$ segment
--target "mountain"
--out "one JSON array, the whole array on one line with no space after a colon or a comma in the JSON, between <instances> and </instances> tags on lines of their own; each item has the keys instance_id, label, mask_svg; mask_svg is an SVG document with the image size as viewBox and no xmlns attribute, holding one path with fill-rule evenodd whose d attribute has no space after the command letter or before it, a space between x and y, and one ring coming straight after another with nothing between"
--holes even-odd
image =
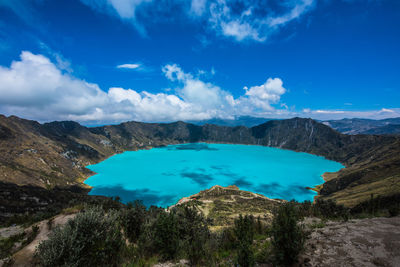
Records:
<instances>
[{"instance_id":1,"label":"mountain","mask_svg":"<svg viewBox=\"0 0 400 267\"><path fill-rule=\"evenodd\" d=\"M323 185L317 188L322 198L332 198L345 205L353 206L369 198L371 193L382 195L389 195L400 191L400 137L372 135L344 135L323 124L311 119L297 118L285 120L274 120L249 128L243 126L231 127L207 124L202 126L182 122L168 123L151 123L131 122L99 127L85 127L73 121L54 122L42 124L13 116L7 117L0 115L0 181L9 182L20 185L32 185L48 188L81 185L86 178L94 174L84 166L99 162L117 153L129 150L135 150L180 143L201 142L250 144L275 147L319 155L342 163L347 167L340 171L326 176L328 181Z\"/></svg>"},{"instance_id":2,"label":"mountain","mask_svg":"<svg viewBox=\"0 0 400 267\"><path fill-rule=\"evenodd\" d=\"M332 120L324 121L323 123L342 133L347 134L387 134L398 133L393 131L392 127L386 128L386 126L391 125L400 125L400 118L392 118L379 120L363 119L354 118L352 119ZM377 129L380 128L380 130L377 130L375 133L373 129Z\"/></svg>"},{"instance_id":3,"label":"mountain","mask_svg":"<svg viewBox=\"0 0 400 267\"><path fill-rule=\"evenodd\" d=\"M239 116L232 119L225 119L215 118L207 120L193 121L186 121L189 123L196 124L194 125L199 125L212 124L222 126L231 126L229 127L242 126L251 127L256 126L271 120L272 119L247 116Z\"/></svg>"},{"instance_id":4,"label":"mountain","mask_svg":"<svg viewBox=\"0 0 400 267\"><path fill-rule=\"evenodd\" d=\"M400 134L400 124L397 125L393 124L389 124L387 125L370 129L362 132L362 134L373 134L377 135L388 134Z\"/></svg>"}]
</instances>

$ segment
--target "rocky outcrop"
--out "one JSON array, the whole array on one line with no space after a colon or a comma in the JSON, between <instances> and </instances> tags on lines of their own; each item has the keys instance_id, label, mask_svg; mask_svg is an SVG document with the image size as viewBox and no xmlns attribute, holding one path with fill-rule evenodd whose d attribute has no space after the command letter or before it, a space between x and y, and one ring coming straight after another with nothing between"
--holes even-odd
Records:
<instances>
[{"instance_id":1,"label":"rocky outcrop","mask_svg":"<svg viewBox=\"0 0 400 267\"><path fill-rule=\"evenodd\" d=\"M224 227L230 226L234 224L234 220L238 218L240 214L252 215L267 224L271 223L273 217L272 212L276 206L286 201L275 199L271 199L260 194L247 191L240 190L237 186L233 185L224 187L215 184L215 186L188 197L185 197L178 201L177 205L188 205L193 206L196 208L211 221L211 230L218 230Z\"/></svg>"},{"instance_id":2,"label":"rocky outcrop","mask_svg":"<svg viewBox=\"0 0 400 267\"><path fill-rule=\"evenodd\" d=\"M302 257L306 264L305 266L400 266L400 217L394 217L392 218L382 218L362 219L352 220L348 222L327 222L325 227L314 229L306 243L306 250Z\"/></svg>"}]
</instances>

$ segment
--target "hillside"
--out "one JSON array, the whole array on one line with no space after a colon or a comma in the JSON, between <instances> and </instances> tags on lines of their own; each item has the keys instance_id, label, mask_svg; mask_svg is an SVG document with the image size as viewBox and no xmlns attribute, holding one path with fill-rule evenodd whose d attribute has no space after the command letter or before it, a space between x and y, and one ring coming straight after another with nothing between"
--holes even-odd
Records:
<instances>
[{"instance_id":1,"label":"hillside","mask_svg":"<svg viewBox=\"0 0 400 267\"><path fill-rule=\"evenodd\" d=\"M9 117L0 116L0 181L9 182L21 185L29 184L47 188L80 184L93 173L84 166L99 162L114 154L129 150L143 149L171 144L194 142L204 142L250 144L275 147L315 154L343 163L347 168L333 175L319 190L322 198L334 198L345 205L354 205L368 197L371 193L385 195L400 192L398 179L400 172L400 138L393 136L355 135L345 135L311 119L296 118L285 120L275 120L250 128L242 126L234 127L219 126L208 124L202 126L179 122L166 124L131 122L115 125L87 128L75 122L55 122L42 124L13 116Z\"/></svg>"},{"instance_id":2,"label":"hillside","mask_svg":"<svg viewBox=\"0 0 400 267\"><path fill-rule=\"evenodd\" d=\"M188 203L195 206L198 210L208 218L212 220L212 229L219 229L233 224L234 220L238 218L240 214L247 214L252 215L256 218L260 216L260 220L270 225L273 216L272 211L280 204L284 202L283 200L270 199L262 195L251 192L241 190L236 186L222 187L217 185L202 191L189 197L182 198L175 206L180 205L184 205Z\"/></svg>"},{"instance_id":3,"label":"hillside","mask_svg":"<svg viewBox=\"0 0 400 267\"><path fill-rule=\"evenodd\" d=\"M392 133L390 128L387 129L386 126L391 125L400 125L400 118L392 118L379 120L365 119L359 119L357 118L349 119L345 119L337 120L332 120L324 121L323 123L342 133L347 134L388 134ZM380 129L379 132L374 132L375 129Z\"/></svg>"},{"instance_id":4,"label":"hillside","mask_svg":"<svg viewBox=\"0 0 400 267\"><path fill-rule=\"evenodd\" d=\"M370 129L363 132L363 134L377 134L375 135L384 134L400 134L400 124L389 124L387 125L375 128Z\"/></svg>"}]
</instances>

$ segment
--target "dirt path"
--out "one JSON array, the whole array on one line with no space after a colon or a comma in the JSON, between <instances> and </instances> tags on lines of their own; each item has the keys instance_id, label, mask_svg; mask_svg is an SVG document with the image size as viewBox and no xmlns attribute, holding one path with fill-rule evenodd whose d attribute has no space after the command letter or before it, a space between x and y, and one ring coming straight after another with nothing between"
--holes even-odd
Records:
<instances>
[{"instance_id":1,"label":"dirt path","mask_svg":"<svg viewBox=\"0 0 400 267\"><path fill-rule=\"evenodd\" d=\"M39 228L38 234L34 240L29 244L19 251L13 255L14 262L13 266L22 266L20 267L32 266L32 259L35 252L36 247L38 246L40 242L47 239L49 234L51 230L49 229L48 222L50 220L44 220L37 224ZM74 218L77 214L71 214L67 215L61 214L53 218L52 228L58 225L63 225L70 219Z\"/></svg>"},{"instance_id":2,"label":"dirt path","mask_svg":"<svg viewBox=\"0 0 400 267\"><path fill-rule=\"evenodd\" d=\"M327 266L331 267L336 266L388 266L400 266L400 216L391 218L377 218L357 220L352 220L346 223L340 222L329 222L326 227L320 229L314 230L306 245L306 251L304 257L308 259L311 266Z\"/></svg>"}]
</instances>

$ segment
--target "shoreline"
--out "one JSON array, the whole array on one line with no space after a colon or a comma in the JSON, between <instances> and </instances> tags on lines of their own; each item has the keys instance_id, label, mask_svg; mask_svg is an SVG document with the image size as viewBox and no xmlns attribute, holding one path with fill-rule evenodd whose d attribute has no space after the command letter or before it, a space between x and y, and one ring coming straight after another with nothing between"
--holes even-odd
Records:
<instances>
[{"instance_id":1,"label":"shoreline","mask_svg":"<svg viewBox=\"0 0 400 267\"><path fill-rule=\"evenodd\" d=\"M320 192L320 191L323 187L324 184L329 181L338 177L340 171L348 167L343 165L344 167L335 172L326 172L321 175L324 181L322 184L319 184L313 187L307 188L308 189L313 191L317 193L316 197L315 195L313 201L314 202L319 198L321 197Z\"/></svg>"},{"instance_id":2,"label":"shoreline","mask_svg":"<svg viewBox=\"0 0 400 267\"><path fill-rule=\"evenodd\" d=\"M82 185L87 189L88 189L87 194L91 192L94 187L89 185L85 183L87 179L97 174L87 167L93 165L98 164L116 155L131 151L133 152L141 150L150 150L154 148L160 148L175 145L198 144L219 144L234 145L257 146L277 149L295 152L296 153L302 153L324 158L323 159L336 162L344 166L335 172L324 172L321 176L323 179L323 183L316 185L313 187L306 186L305 189L318 193L312 198L314 203L320 196L320 191L324 184L328 181L338 176L338 172L343 169L348 167L343 163L328 159L323 156L305 152L276 147L260 145L258 144L244 144L221 142L211 142L203 141L201 142L186 142L166 144L154 146L147 146L138 148L131 150L127 150L115 153L103 159L98 162L93 164L89 164L83 167L91 171L93 174L90 175L83 179L82 180L84 181L78 182ZM269 197L262 194L260 194L267 198ZM250 191L253 193L259 194L254 192Z\"/></svg>"}]
</instances>

